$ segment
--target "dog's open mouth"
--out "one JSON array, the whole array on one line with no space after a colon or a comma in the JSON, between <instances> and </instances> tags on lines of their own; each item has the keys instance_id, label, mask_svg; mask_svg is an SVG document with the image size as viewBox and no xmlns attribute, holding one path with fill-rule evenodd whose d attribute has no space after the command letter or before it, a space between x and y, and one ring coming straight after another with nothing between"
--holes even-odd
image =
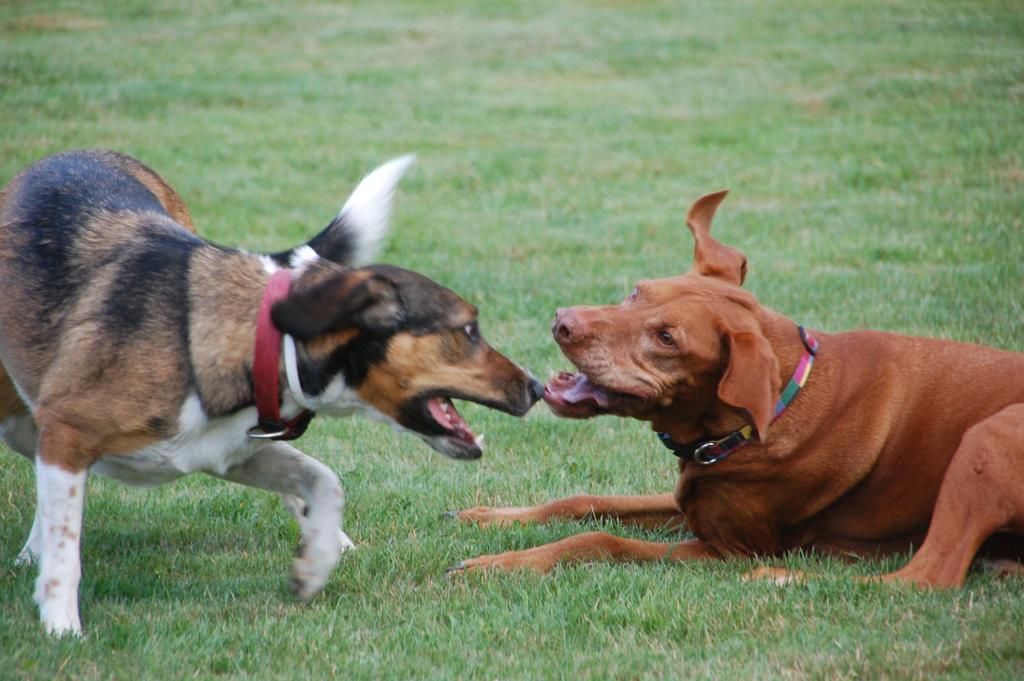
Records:
<instances>
[{"instance_id":1,"label":"dog's open mouth","mask_svg":"<svg viewBox=\"0 0 1024 681\"><path fill-rule=\"evenodd\" d=\"M545 386L544 399L552 411L560 417L583 419L614 412L631 404L635 404L643 398L638 395L611 390L597 384L584 374L575 372L560 372L551 377Z\"/></svg>"},{"instance_id":2,"label":"dog's open mouth","mask_svg":"<svg viewBox=\"0 0 1024 681\"><path fill-rule=\"evenodd\" d=\"M422 426L415 429L433 448L450 457L460 459L475 459L482 456L484 436L475 434L456 408L450 397L442 395L426 397L421 403L422 419Z\"/></svg>"},{"instance_id":3,"label":"dog's open mouth","mask_svg":"<svg viewBox=\"0 0 1024 681\"><path fill-rule=\"evenodd\" d=\"M448 436L470 445L477 445L479 440L459 413L449 397L432 397L427 402L427 407L430 414L437 423L448 432Z\"/></svg>"}]
</instances>

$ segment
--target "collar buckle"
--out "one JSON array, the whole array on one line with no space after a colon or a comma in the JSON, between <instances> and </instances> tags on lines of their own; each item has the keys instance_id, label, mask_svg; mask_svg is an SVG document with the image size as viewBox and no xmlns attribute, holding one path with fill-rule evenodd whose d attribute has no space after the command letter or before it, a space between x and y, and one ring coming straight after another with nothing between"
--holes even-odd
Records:
<instances>
[{"instance_id":1,"label":"collar buckle","mask_svg":"<svg viewBox=\"0 0 1024 681\"><path fill-rule=\"evenodd\" d=\"M287 435L289 430L286 425L278 423L274 424L261 422L247 430L247 436L253 439L264 440L270 440L285 439L281 436Z\"/></svg>"},{"instance_id":2,"label":"collar buckle","mask_svg":"<svg viewBox=\"0 0 1024 681\"><path fill-rule=\"evenodd\" d=\"M272 440L287 441L296 439L305 433L316 412L304 410L291 420L283 420L277 421L259 418L258 424L247 430L248 437L259 440Z\"/></svg>"},{"instance_id":3,"label":"collar buckle","mask_svg":"<svg viewBox=\"0 0 1024 681\"><path fill-rule=\"evenodd\" d=\"M717 440L704 443L697 447L694 451L691 459L696 463L703 466L709 466L727 458L728 452L723 451L719 448L723 440Z\"/></svg>"}]
</instances>

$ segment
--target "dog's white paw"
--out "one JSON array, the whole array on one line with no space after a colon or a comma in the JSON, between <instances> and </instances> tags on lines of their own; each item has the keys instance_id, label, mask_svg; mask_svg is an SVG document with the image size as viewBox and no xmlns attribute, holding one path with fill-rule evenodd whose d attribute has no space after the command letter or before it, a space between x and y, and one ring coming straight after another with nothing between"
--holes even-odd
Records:
<instances>
[{"instance_id":1,"label":"dog's white paw","mask_svg":"<svg viewBox=\"0 0 1024 681\"><path fill-rule=\"evenodd\" d=\"M58 636L70 635L79 636L83 633L77 609L58 603L50 601L44 601L40 606L40 618L48 634Z\"/></svg>"},{"instance_id":2,"label":"dog's white paw","mask_svg":"<svg viewBox=\"0 0 1024 681\"><path fill-rule=\"evenodd\" d=\"M308 600L314 596L322 590L331 572L344 552L356 549L355 544L340 527L337 531L337 544L334 550L314 546L300 546L299 555L293 565L291 590L300 600Z\"/></svg>"},{"instance_id":3,"label":"dog's white paw","mask_svg":"<svg viewBox=\"0 0 1024 681\"><path fill-rule=\"evenodd\" d=\"M320 542L307 543L300 547L298 556L293 563L291 584L290 588L293 594L301 600L309 600L323 589L331 572L338 562L343 549L340 542Z\"/></svg>"}]
</instances>

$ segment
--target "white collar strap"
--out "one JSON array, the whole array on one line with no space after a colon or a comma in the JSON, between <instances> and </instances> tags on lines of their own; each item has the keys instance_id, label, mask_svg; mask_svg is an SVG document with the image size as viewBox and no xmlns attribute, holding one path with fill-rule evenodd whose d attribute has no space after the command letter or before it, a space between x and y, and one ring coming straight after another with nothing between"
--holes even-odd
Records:
<instances>
[{"instance_id":1,"label":"white collar strap","mask_svg":"<svg viewBox=\"0 0 1024 681\"><path fill-rule=\"evenodd\" d=\"M289 390L295 402L303 409L315 412L316 408L309 400L302 390L298 371L297 352L295 342L293 338L290 334L283 334L283 350L286 374Z\"/></svg>"}]
</instances>

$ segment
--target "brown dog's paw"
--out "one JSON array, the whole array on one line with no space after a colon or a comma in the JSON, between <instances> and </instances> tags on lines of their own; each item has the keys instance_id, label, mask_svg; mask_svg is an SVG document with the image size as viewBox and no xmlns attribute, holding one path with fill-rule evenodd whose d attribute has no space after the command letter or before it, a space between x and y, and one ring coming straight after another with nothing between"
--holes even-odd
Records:
<instances>
[{"instance_id":1,"label":"brown dog's paw","mask_svg":"<svg viewBox=\"0 0 1024 681\"><path fill-rule=\"evenodd\" d=\"M508 526L516 523L525 524L534 521L530 513L531 509L525 507L499 508L485 507L481 506L469 509L448 511L443 514L444 517L456 519L460 521L474 523L480 526Z\"/></svg>"},{"instance_id":2,"label":"brown dog's paw","mask_svg":"<svg viewBox=\"0 0 1024 681\"><path fill-rule=\"evenodd\" d=\"M805 580L807 576L804 572L773 567L760 567L743 574L741 579L746 582L758 580L764 580L771 581L778 585L782 586L799 583Z\"/></svg>"},{"instance_id":3,"label":"brown dog's paw","mask_svg":"<svg viewBox=\"0 0 1024 681\"><path fill-rule=\"evenodd\" d=\"M450 579L471 572L478 572L496 568L500 569L505 567L494 562L493 560L497 556L489 555L485 555L477 558L464 560L453 566L446 569L445 574L446 578Z\"/></svg>"},{"instance_id":4,"label":"brown dog's paw","mask_svg":"<svg viewBox=\"0 0 1024 681\"><path fill-rule=\"evenodd\" d=\"M483 555L476 558L465 560L446 570L446 578L451 578L469 572L500 570L507 571L521 569L528 569L540 573L549 572L554 566L555 562L543 553L535 550L513 551L490 555Z\"/></svg>"}]
</instances>

